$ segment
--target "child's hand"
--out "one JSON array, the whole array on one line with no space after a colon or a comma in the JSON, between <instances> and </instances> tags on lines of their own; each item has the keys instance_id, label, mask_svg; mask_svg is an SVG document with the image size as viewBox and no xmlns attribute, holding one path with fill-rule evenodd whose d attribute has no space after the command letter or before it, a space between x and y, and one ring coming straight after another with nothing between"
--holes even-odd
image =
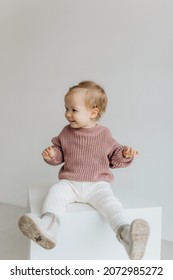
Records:
<instances>
[{"instance_id":1,"label":"child's hand","mask_svg":"<svg viewBox=\"0 0 173 280\"><path fill-rule=\"evenodd\" d=\"M137 155L138 155L138 151L137 151L134 149L128 146L126 146L123 151L123 156L127 158L134 157Z\"/></svg>"},{"instance_id":2,"label":"child's hand","mask_svg":"<svg viewBox=\"0 0 173 280\"><path fill-rule=\"evenodd\" d=\"M55 152L53 148L54 147L49 146L51 147L46 148L43 152L42 155L45 160L50 160L54 158L55 156Z\"/></svg>"}]
</instances>

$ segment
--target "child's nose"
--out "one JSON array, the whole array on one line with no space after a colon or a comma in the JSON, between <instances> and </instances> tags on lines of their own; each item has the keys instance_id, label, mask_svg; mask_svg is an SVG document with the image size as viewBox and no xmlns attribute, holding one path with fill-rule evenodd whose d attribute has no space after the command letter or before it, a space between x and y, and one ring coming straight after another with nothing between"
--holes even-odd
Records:
<instances>
[{"instance_id":1,"label":"child's nose","mask_svg":"<svg viewBox=\"0 0 173 280\"><path fill-rule=\"evenodd\" d=\"M67 117L71 117L71 112L69 111L65 114L67 114Z\"/></svg>"}]
</instances>

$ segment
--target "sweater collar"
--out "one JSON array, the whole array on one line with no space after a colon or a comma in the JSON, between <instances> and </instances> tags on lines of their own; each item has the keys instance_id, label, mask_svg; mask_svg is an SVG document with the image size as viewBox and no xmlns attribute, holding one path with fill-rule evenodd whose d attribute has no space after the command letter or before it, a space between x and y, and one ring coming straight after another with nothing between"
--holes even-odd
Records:
<instances>
[{"instance_id":1,"label":"sweater collar","mask_svg":"<svg viewBox=\"0 0 173 280\"><path fill-rule=\"evenodd\" d=\"M70 130L71 130L76 134L91 135L97 134L98 132L102 131L103 127L101 125L97 124L93 127L89 128L72 128L69 124L68 126Z\"/></svg>"}]
</instances>

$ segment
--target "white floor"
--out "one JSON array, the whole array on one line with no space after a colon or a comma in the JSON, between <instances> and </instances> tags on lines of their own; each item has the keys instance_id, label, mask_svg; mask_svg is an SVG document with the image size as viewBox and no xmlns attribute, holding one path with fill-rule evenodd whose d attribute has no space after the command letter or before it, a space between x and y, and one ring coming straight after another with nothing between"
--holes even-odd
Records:
<instances>
[{"instance_id":1,"label":"white floor","mask_svg":"<svg viewBox=\"0 0 173 280\"><path fill-rule=\"evenodd\" d=\"M0 203L0 256L0 260L18 260L27 259L27 239L23 236L19 230L17 225L18 219L22 214L26 212L26 209L19 207L2 203ZM162 240L162 250L161 259L168 260L173 260L173 242L166 241Z\"/></svg>"}]
</instances>

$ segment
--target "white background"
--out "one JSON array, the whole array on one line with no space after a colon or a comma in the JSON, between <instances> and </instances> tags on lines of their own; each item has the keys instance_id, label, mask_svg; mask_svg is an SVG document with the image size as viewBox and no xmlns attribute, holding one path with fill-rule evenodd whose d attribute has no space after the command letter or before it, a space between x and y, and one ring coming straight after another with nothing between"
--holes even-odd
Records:
<instances>
[{"instance_id":1,"label":"white background","mask_svg":"<svg viewBox=\"0 0 173 280\"><path fill-rule=\"evenodd\" d=\"M0 165L0 201L17 205L26 206L27 185L31 184L44 183L51 184L56 182L59 168L46 165L42 160L41 153L44 148L49 145L52 137L58 134L66 123L64 116L64 104L63 97L69 87L85 79L91 79L101 84L106 90L109 100L108 110L102 120L102 124L110 128L114 137L121 143L129 145L137 149L141 153L130 168L112 171L117 176L113 185L114 190L126 207L145 207L163 206L163 223L162 238L173 241L173 221L172 217L173 209L173 182L172 167L173 147L172 111L173 79L173 0L52 0L0 0L0 131L1 160Z\"/></svg>"}]
</instances>

